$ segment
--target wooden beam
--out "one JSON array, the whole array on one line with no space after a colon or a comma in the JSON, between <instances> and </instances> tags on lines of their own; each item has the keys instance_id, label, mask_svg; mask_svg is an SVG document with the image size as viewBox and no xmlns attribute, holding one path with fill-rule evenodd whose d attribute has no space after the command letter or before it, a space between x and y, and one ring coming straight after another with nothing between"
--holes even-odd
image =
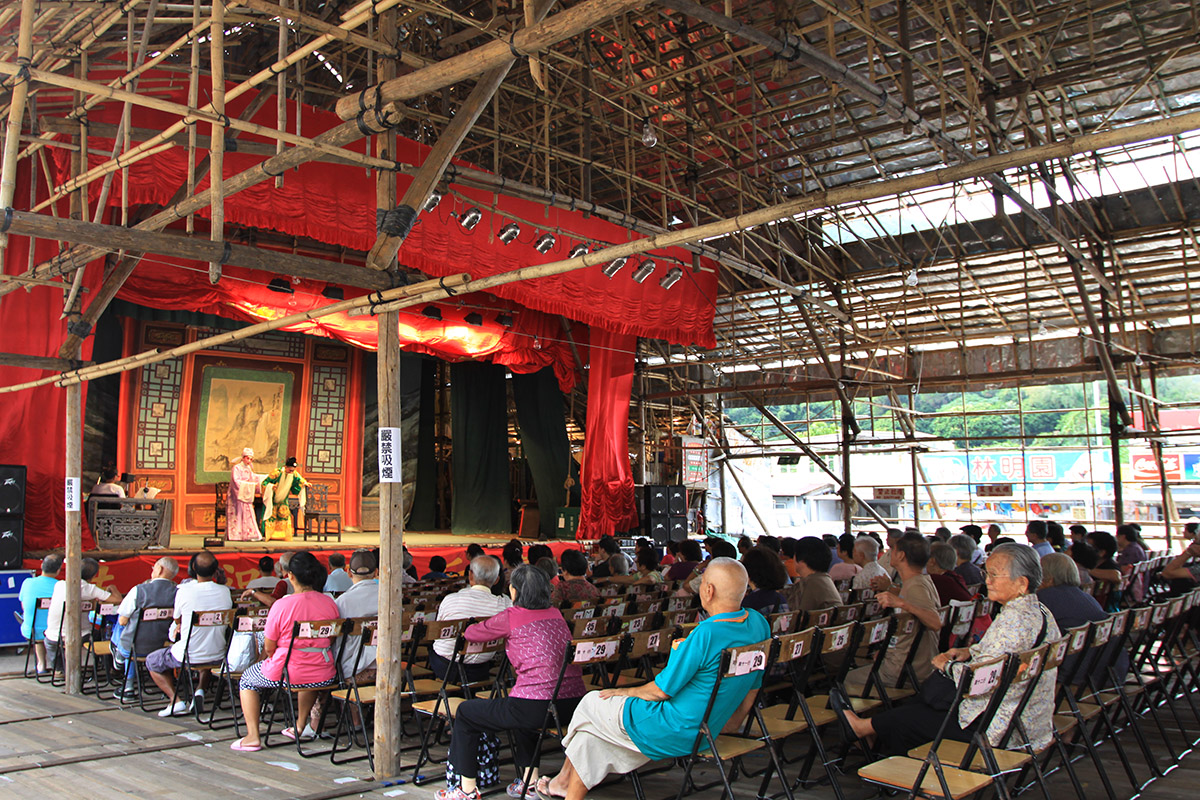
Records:
<instances>
[{"instance_id":1,"label":"wooden beam","mask_svg":"<svg viewBox=\"0 0 1200 800\"><path fill-rule=\"evenodd\" d=\"M518 55L529 55L545 50L610 18L646 4L646 0L586 0L534 26L524 28L508 38L496 39L470 51L441 61L409 74L372 86L338 101L335 112L344 120L354 119L364 109L388 105L458 83L495 68Z\"/></svg>"},{"instance_id":2,"label":"wooden beam","mask_svg":"<svg viewBox=\"0 0 1200 800\"><path fill-rule=\"evenodd\" d=\"M2 163L0 170L0 207L7 207L12 204L16 183L17 161L22 123L29 86L28 68L31 61L33 26L36 9L36 0L22 0L18 36L16 84L13 88L6 127ZM8 234L0 231L0 249L7 248Z\"/></svg>"},{"instance_id":3,"label":"wooden beam","mask_svg":"<svg viewBox=\"0 0 1200 800\"><path fill-rule=\"evenodd\" d=\"M95 362L84 362L67 358L58 358L9 353L0 353L0 366L5 366L44 370L63 371L91 365Z\"/></svg>"},{"instance_id":4,"label":"wooden beam","mask_svg":"<svg viewBox=\"0 0 1200 800\"><path fill-rule=\"evenodd\" d=\"M65 587L66 591L64 630L59 642L65 673L65 686L67 694L78 695L82 693L81 567L82 555L82 454L83 403L81 384L66 388L65 433L65 474L68 484L74 481L72 496L74 510L69 506L65 513ZM48 500L48 502L62 502L62 498Z\"/></svg>"},{"instance_id":5,"label":"wooden beam","mask_svg":"<svg viewBox=\"0 0 1200 800\"><path fill-rule=\"evenodd\" d=\"M10 232L50 240L97 246L107 250L123 249L135 253L153 253L178 256L204 262L213 261L277 274L376 290L390 288L392 284L391 278L361 267L322 259L231 243L219 243L177 234L140 230L13 210ZM69 272L73 265L65 264L60 272Z\"/></svg>"}]
</instances>

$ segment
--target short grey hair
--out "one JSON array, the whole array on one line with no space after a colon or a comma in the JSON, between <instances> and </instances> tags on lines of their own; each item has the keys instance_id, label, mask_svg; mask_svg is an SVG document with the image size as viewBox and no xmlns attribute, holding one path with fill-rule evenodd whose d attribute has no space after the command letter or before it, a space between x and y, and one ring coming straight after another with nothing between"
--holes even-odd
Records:
<instances>
[{"instance_id":1,"label":"short grey hair","mask_svg":"<svg viewBox=\"0 0 1200 800\"><path fill-rule=\"evenodd\" d=\"M938 541L931 545L930 555L932 560L944 571L952 571L957 564L957 554L955 548L944 542Z\"/></svg>"},{"instance_id":2,"label":"short grey hair","mask_svg":"<svg viewBox=\"0 0 1200 800\"><path fill-rule=\"evenodd\" d=\"M179 570L179 564L175 559L164 556L157 560L156 565L162 568L168 577L173 579L177 574Z\"/></svg>"},{"instance_id":3,"label":"short grey hair","mask_svg":"<svg viewBox=\"0 0 1200 800\"><path fill-rule=\"evenodd\" d=\"M1034 592L1041 586L1043 574L1040 560L1036 550L1027 545L1015 543L1004 543L992 549L989 560L999 555L1008 559L1010 577L1015 580L1023 577L1028 580L1028 592Z\"/></svg>"},{"instance_id":4,"label":"short grey hair","mask_svg":"<svg viewBox=\"0 0 1200 800\"><path fill-rule=\"evenodd\" d=\"M879 543L872 536L858 536L855 541L855 549L861 548L868 557L872 560L877 559L879 553L880 547Z\"/></svg>"},{"instance_id":5,"label":"short grey hair","mask_svg":"<svg viewBox=\"0 0 1200 800\"><path fill-rule=\"evenodd\" d=\"M485 586L493 586L499 578L500 570L500 564L494 557L484 555L475 557L470 563L470 572L476 583Z\"/></svg>"},{"instance_id":6,"label":"short grey hair","mask_svg":"<svg viewBox=\"0 0 1200 800\"><path fill-rule=\"evenodd\" d=\"M977 544L973 537L967 534L961 533L950 538L949 543L956 552L957 557L966 561L970 561L978 548Z\"/></svg>"},{"instance_id":7,"label":"short grey hair","mask_svg":"<svg viewBox=\"0 0 1200 800\"><path fill-rule=\"evenodd\" d=\"M1041 558L1041 566L1045 579L1049 581L1051 585L1060 586L1062 585L1080 587L1079 568L1071 557L1062 553L1052 553Z\"/></svg>"}]
</instances>

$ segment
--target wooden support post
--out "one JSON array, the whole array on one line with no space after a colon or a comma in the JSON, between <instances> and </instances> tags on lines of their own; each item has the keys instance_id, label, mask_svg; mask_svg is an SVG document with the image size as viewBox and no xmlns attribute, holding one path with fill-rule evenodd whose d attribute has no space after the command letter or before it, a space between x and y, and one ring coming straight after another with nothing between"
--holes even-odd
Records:
<instances>
[{"instance_id":1,"label":"wooden support post","mask_svg":"<svg viewBox=\"0 0 1200 800\"><path fill-rule=\"evenodd\" d=\"M210 126L211 136L209 156L211 242L218 243L224 242L224 226L223 159L225 151L225 124L215 120ZM225 119L224 20L224 0L212 0L210 30L210 58L212 99L211 106L218 119ZM223 259L209 262L209 282L217 285L221 276Z\"/></svg>"},{"instance_id":2,"label":"wooden support post","mask_svg":"<svg viewBox=\"0 0 1200 800\"><path fill-rule=\"evenodd\" d=\"M66 690L68 694L79 695L82 689L81 647L81 564L82 554L81 531L81 494L82 428L82 385L73 385L66 388L66 474L68 487L74 482L73 491L65 516L66 597L64 634L60 642L66 678ZM60 498L51 502L64 502Z\"/></svg>"},{"instance_id":3,"label":"wooden support post","mask_svg":"<svg viewBox=\"0 0 1200 800\"><path fill-rule=\"evenodd\" d=\"M286 130L287 119L286 108L286 71L282 71L277 75L276 92L276 128L280 130ZM280 62L286 58L287 50L287 35L288 25L287 20L282 14L279 18L279 24L277 36L277 58ZM283 188L283 175L279 174L275 179L275 189ZM284 148L283 141L276 141L276 155L282 154ZM287 0L282 0L286 8Z\"/></svg>"},{"instance_id":4,"label":"wooden support post","mask_svg":"<svg viewBox=\"0 0 1200 800\"><path fill-rule=\"evenodd\" d=\"M728 527L726 495L726 484L725 477L726 465L723 459L718 474L720 497L720 505L721 533L728 536ZM716 441L724 446L727 442L724 427L724 408L723 395L717 395L716 404L718 424L716 436Z\"/></svg>"},{"instance_id":5,"label":"wooden support post","mask_svg":"<svg viewBox=\"0 0 1200 800\"><path fill-rule=\"evenodd\" d=\"M29 86L28 75L16 74L13 88L5 134L2 167L0 171L0 208L11 206L15 192L17 164L22 123ZM27 69L31 63L33 26L36 9L36 0L22 0L20 22L18 34L17 63L23 69ZM0 233L0 250L7 247L8 233Z\"/></svg>"},{"instance_id":6,"label":"wooden support post","mask_svg":"<svg viewBox=\"0 0 1200 800\"><path fill-rule=\"evenodd\" d=\"M374 763L376 780L384 780L398 776L400 768L401 666L396 654L400 652L402 631L403 515L401 483L380 482L380 573L378 629L379 643L377 666L374 738ZM401 424L399 312L388 312L378 316L378 343L377 372L379 428L399 428Z\"/></svg>"},{"instance_id":7,"label":"wooden support post","mask_svg":"<svg viewBox=\"0 0 1200 800\"><path fill-rule=\"evenodd\" d=\"M192 35L191 40L187 105L193 109L198 107L199 98L200 51L199 36ZM196 174L197 125L187 125L187 157L186 196L190 197L195 194ZM200 0L193 0L192 19L192 31L198 31L200 26ZM194 233L194 214L188 214L186 218L186 231L190 234Z\"/></svg>"}]
</instances>

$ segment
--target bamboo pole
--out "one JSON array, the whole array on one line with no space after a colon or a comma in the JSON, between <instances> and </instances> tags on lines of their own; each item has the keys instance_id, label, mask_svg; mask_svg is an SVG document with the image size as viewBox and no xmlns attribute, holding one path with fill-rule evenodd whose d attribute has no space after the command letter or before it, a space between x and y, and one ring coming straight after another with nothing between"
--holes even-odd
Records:
<instances>
[{"instance_id":1,"label":"bamboo pole","mask_svg":"<svg viewBox=\"0 0 1200 800\"><path fill-rule=\"evenodd\" d=\"M286 108L287 89L286 84L286 73L281 71L277 76L276 89L276 128L280 130L286 130L287 117ZM287 40L287 23L286 18L282 12L279 16L279 23L277 35L277 57L280 61L286 56ZM274 185L276 189L282 188L284 183L282 173L275 178ZM282 141L277 141L275 155L282 154L284 148ZM282 11L286 12L286 7Z\"/></svg>"},{"instance_id":2,"label":"bamboo pole","mask_svg":"<svg viewBox=\"0 0 1200 800\"><path fill-rule=\"evenodd\" d=\"M223 162L225 150L225 124L215 120L210 126L211 138L209 156L211 240L216 244L224 241L224 221ZM212 0L210 34L211 106L218 119L227 122L225 99L224 42L224 0ZM211 284L216 284L220 281L222 261L213 259L209 264L209 279Z\"/></svg>"},{"instance_id":3,"label":"bamboo pole","mask_svg":"<svg viewBox=\"0 0 1200 800\"><path fill-rule=\"evenodd\" d=\"M192 32L188 34L191 39L187 104L192 108L197 107L199 102L199 83L200 61L199 43L195 33L200 26L200 0L193 0L192 13ZM196 179L196 155L198 140L196 125L187 125L186 184L186 195L191 196L195 193ZM186 232L190 234L195 230L194 215L188 214L186 221Z\"/></svg>"},{"instance_id":4,"label":"bamboo pole","mask_svg":"<svg viewBox=\"0 0 1200 800\"><path fill-rule=\"evenodd\" d=\"M507 39L497 39L465 53L441 61L430 67L372 86L338 101L335 112L344 120L353 119L363 110L392 104L397 101L427 93L463 81L499 66L516 55L530 55L545 50L614 16L644 5L647 0L587 0L558 13L535 26L523 28Z\"/></svg>"},{"instance_id":5,"label":"bamboo pole","mask_svg":"<svg viewBox=\"0 0 1200 800\"><path fill-rule=\"evenodd\" d=\"M0 207L12 206L16 183L17 160L22 123L29 86L29 77L21 71L27 70L31 62L33 24L36 11L36 0L22 0L17 52L17 81L13 88L5 135L2 166L0 170ZM0 249L7 249L8 239L7 233L0 233Z\"/></svg>"}]
</instances>

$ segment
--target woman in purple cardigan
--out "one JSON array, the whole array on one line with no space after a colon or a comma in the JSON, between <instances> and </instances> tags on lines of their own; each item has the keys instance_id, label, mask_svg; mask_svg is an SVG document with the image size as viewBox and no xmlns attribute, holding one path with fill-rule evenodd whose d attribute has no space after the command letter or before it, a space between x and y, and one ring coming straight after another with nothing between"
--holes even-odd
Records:
<instances>
[{"instance_id":1,"label":"woman in purple cardigan","mask_svg":"<svg viewBox=\"0 0 1200 800\"><path fill-rule=\"evenodd\" d=\"M551 605L551 586L544 572L530 565L522 565L512 571L509 589L514 605L486 620L467 627L463 634L468 641L485 642L506 638L506 655L517 678L507 697L469 700L460 705L455 715L449 762L461 779L461 786L438 790L436 800L479 800L477 751L481 735L511 731L513 738L518 776L508 788L509 797L521 799L535 797L536 770L526 779L525 771L533 762L533 750L550 701L554 694L566 649L571 640L571 632L560 611ZM556 705L562 730L566 727L585 690L580 667L571 664L566 670Z\"/></svg>"}]
</instances>

